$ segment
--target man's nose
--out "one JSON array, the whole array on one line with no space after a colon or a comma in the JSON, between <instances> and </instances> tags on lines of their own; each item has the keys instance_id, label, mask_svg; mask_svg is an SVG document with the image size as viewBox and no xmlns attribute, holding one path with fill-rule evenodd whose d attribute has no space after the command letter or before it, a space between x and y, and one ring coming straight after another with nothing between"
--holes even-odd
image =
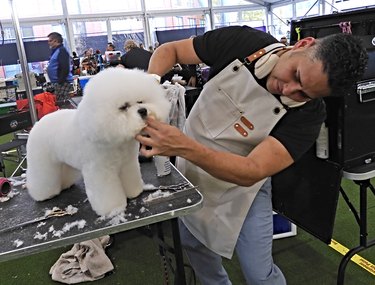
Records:
<instances>
[{"instance_id":1,"label":"man's nose","mask_svg":"<svg viewBox=\"0 0 375 285\"><path fill-rule=\"evenodd\" d=\"M283 92L281 93L286 96L294 94L300 91L301 91L301 87L299 83L295 82L290 82L286 84L284 84L283 88Z\"/></svg>"}]
</instances>

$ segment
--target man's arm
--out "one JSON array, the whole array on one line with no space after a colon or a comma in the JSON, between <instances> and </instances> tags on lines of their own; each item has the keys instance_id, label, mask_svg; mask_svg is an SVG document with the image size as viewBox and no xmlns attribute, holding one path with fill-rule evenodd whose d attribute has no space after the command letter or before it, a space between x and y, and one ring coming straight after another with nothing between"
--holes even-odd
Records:
<instances>
[{"instance_id":1,"label":"man's arm","mask_svg":"<svg viewBox=\"0 0 375 285\"><path fill-rule=\"evenodd\" d=\"M59 84L63 84L65 82L70 70L70 57L66 50L62 47L61 49L60 47L60 52L58 56L58 61L59 65L58 70L59 70L58 75L58 82Z\"/></svg>"},{"instance_id":2,"label":"man's arm","mask_svg":"<svg viewBox=\"0 0 375 285\"><path fill-rule=\"evenodd\" d=\"M194 49L193 44L193 39L188 39L184 40L176 41L163 44L156 49L152 55L150 60L148 69L148 73L155 74L162 76L172 69L172 68L176 63L185 64L198 64L202 62L198 57Z\"/></svg>"},{"instance_id":3,"label":"man's arm","mask_svg":"<svg viewBox=\"0 0 375 285\"><path fill-rule=\"evenodd\" d=\"M217 178L243 186L250 186L264 178L272 175L284 169L293 163L293 159L287 150L278 140L273 137L269 136L262 142L246 157L226 152L216 151L192 139L185 135L178 129L169 125L150 118L144 131L149 137L139 135L135 138L142 144L141 150L141 154L149 157L154 155L179 156L188 160L201 168L213 176ZM152 147L152 149L146 149L146 145Z\"/></svg>"}]
</instances>

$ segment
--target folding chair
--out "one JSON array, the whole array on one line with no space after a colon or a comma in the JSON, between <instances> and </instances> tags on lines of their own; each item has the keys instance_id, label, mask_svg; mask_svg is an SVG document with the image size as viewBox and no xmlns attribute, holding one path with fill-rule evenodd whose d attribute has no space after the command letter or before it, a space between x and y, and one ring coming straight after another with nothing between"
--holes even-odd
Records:
<instances>
[{"instance_id":1,"label":"folding chair","mask_svg":"<svg viewBox=\"0 0 375 285\"><path fill-rule=\"evenodd\" d=\"M15 112L6 114L0 116L0 136L8 134L13 134L13 138L9 141L0 145L0 172L2 172L4 177L7 177L6 169L5 165L5 161L11 161L17 163L18 165L15 170L11 176L21 167L26 158L26 146L28 135L28 129L32 127L32 123L31 116L29 111L23 111L21 112Z\"/></svg>"}]
</instances>

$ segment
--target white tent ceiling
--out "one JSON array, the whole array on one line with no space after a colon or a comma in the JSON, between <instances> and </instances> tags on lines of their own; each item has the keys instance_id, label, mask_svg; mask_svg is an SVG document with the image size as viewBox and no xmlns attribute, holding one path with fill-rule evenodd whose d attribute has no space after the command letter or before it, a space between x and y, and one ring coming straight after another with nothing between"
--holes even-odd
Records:
<instances>
[{"instance_id":1,"label":"white tent ceiling","mask_svg":"<svg viewBox=\"0 0 375 285\"><path fill-rule=\"evenodd\" d=\"M272 4L281 3L292 2L289 0L264 0L266 1L260 0L245 0L248 2L264 6L268 6Z\"/></svg>"}]
</instances>

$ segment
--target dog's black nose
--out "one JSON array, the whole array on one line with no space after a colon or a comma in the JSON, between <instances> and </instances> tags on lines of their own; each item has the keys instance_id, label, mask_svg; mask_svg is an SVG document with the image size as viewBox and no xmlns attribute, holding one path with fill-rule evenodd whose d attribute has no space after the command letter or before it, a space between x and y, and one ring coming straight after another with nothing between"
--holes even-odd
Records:
<instances>
[{"instance_id":1,"label":"dog's black nose","mask_svg":"<svg viewBox=\"0 0 375 285\"><path fill-rule=\"evenodd\" d=\"M143 119L147 117L147 109L145 108L140 108L138 111L138 112Z\"/></svg>"}]
</instances>

